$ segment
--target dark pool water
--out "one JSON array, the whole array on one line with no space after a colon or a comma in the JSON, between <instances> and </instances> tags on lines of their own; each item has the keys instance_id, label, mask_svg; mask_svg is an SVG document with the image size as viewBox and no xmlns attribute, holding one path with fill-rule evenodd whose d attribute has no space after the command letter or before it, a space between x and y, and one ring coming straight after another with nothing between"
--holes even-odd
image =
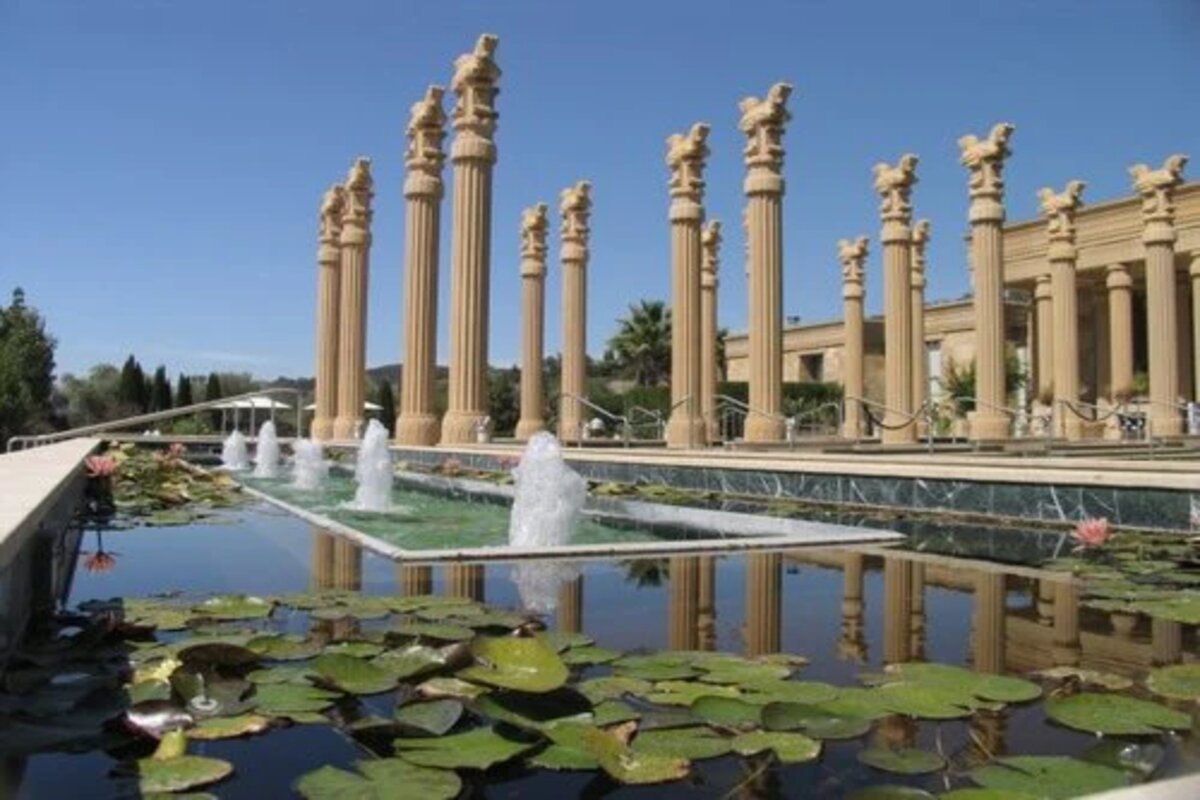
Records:
<instances>
[{"instance_id":1,"label":"dark pool water","mask_svg":"<svg viewBox=\"0 0 1200 800\"><path fill-rule=\"evenodd\" d=\"M1196 658L1197 633L1194 627L1115 619L1079 606L1077 597L1030 569L987 566L899 551L814 549L800 551L631 561L579 562L579 577L559 587L559 608L546 619L550 628L582 630L604 647L623 650L642 648L715 649L747 654L789 651L812 659L801 678L855 686L857 675L891 661L919 658L1017 674L1067 661L1140 679L1153 664ZM109 573L77 569L69 604L96 598L145 595L164 591L278 593L327 588L394 594L425 583L422 591L467 593L494 606L520 607L521 595L508 564L401 567L267 505L251 505L226 514L215 524L105 532L104 546L117 560ZM879 773L854 761L864 743L940 749L964 763L981 763L991 754L1080 755L1098 743L1096 738L1049 723L1036 703L954 722L917 722L894 717L879 721L862 741L827 742L819 760L799 766L771 766L732 756L698 763L688 781L640 788L618 786L599 773L551 773L504 767L466 781L465 797L535 797L839 797L871 783L904 783L936 791L973 785L959 774L907 777ZM244 739L192 743L189 752L231 760L235 775L208 791L222 798L287 798L295 779L324 763L348 768L364 752L331 726L304 725ZM8 798L114 797L110 755L93 752L2 758ZM1167 752L1157 776L1200 771L1200 720L1189 736L1160 738ZM368 698L377 713L388 713L388 699ZM83 548L95 550L95 533L87 532Z\"/></svg>"}]
</instances>

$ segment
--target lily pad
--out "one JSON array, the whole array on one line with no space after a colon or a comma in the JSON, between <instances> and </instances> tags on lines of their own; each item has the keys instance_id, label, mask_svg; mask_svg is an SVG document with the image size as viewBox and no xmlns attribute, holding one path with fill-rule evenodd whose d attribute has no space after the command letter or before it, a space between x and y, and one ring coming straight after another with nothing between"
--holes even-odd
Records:
<instances>
[{"instance_id":1,"label":"lily pad","mask_svg":"<svg viewBox=\"0 0 1200 800\"><path fill-rule=\"evenodd\" d=\"M165 759L149 758L141 759L136 762L139 789L142 794L161 793L173 793L216 783L233 773L233 765L220 759L196 756L182 755L173 758Z\"/></svg>"},{"instance_id":2,"label":"lily pad","mask_svg":"<svg viewBox=\"0 0 1200 800\"><path fill-rule=\"evenodd\" d=\"M568 649L561 656L563 662L570 666L592 665L608 663L620 657L621 652L594 646L582 646Z\"/></svg>"},{"instance_id":3,"label":"lily pad","mask_svg":"<svg viewBox=\"0 0 1200 800\"><path fill-rule=\"evenodd\" d=\"M549 631L544 634L548 644L557 652L561 653L571 648L589 646L595 643L593 638L581 633L575 632Z\"/></svg>"},{"instance_id":4,"label":"lily pad","mask_svg":"<svg viewBox=\"0 0 1200 800\"><path fill-rule=\"evenodd\" d=\"M741 696L741 692L734 686L719 685L688 681L663 681L654 685L653 690L641 696L649 702L664 705L690 706L698 697L713 696L736 698Z\"/></svg>"},{"instance_id":5,"label":"lily pad","mask_svg":"<svg viewBox=\"0 0 1200 800\"><path fill-rule=\"evenodd\" d=\"M220 595L208 599L192 608L194 613L221 620L259 619L269 616L274 607L273 601L249 595Z\"/></svg>"},{"instance_id":6,"label":"lily pad","mask_svg":"<svg viewBox=\"0 0 1200 800\"><path fill-rule=\"evenodd\" d=\"M536 693L545 693L563 686L569 677L568 669L556 652L541 637L495 637L479 636L471 643L470 650L477 663L458 672L461 678L503 688Z\"/></svg>"},{"instance_id":7,"label":"lily pad","mask_svg":"<svg viewBox=\"0 0 1200 800\"><path fill-rule=\"evenodd\" d=\"M1115 739L1103 739L1083 754L1083 760L1121 770L1140 779L1149 778L1162 762L1165 756L1165 750L1162 745L1155 742L1135 744Z\"/></svg>"},{"instance_id":8,"label":"lily pad","mask_svg":"<svg viewBox=\"0 0 1200 800\"><path fill-rule=\"evenodd\" d=\"M259 712L284 717L294 712L319 712L329 707L340 696L336 693L312 686L290 683L259 684L255 691Z\"/></svg>"},{"instance_id":9,"label":"lily pad","mask_svg":"<svg viewBox=\"0 0 1200 800\"><path fill-rule=\"evenodd\" d=\"M394 674L364 659L342 654L326 654L317 658L313 663L313 669L322 679L346 692L357 695L368 695L381 693L394 688L398 682Z\"/></svg>"},{"instance_id":10,"label":"lily pad","mask_svg":"<svg viewBox=\"0 0 1200 800\"><path fill-rule=\"evenodd\" d=\"M954 790L939 796L939 800L1040 800L1040 796L1019 791L984 788L973 788L969 787Z\"/></svg>"},{"instance_id":11,"label":"lily pad","mask_svg":"<svg viewBox=\"0 0 1200 800\"><path fill-rule=\"evenodd\" d=\"M595 758L583 751L556 744L552 744L528 759L530 766L557 771L570 770L600 770L600 764Z\"/></svg>"},{"instance_id":12,"label":"lily pad","mask_svg":"<svg viewBox=\"0 0 1200 800\"><path fill-rule=\"evenodd\" d=\"M834 714L818 706L795 703L771 703L763 707L762 714L763 724L766 729L774 731L791 730L800 730L813 738L822 739L849 739L858 738L868 732L871 726L871 720L858 716Z\"/></svg>"},{"instance_id":13,"label":"lily pad","mask_svg":"<svg viewBox=\"0 0 1200 800\"><path fill-rule=\"evenodd\" d=\"M413 644L398 649L385 651L373 659L371 663L389 672L399 681L435 670L446 664L445 658L438 650L422 645Z\"/></svg>"},{"instance_id":14,"label":"lily pad","mask_svg":"<svg viewBox=\"0 0 1200 800\"><path fill-rule=\"evenodd\" d=\"M752 755L768 750L772 750L782 763L800 763L813 760L820 754L821 746L820 742L800 733L755 731L738 735L732 741L732 750L743 755Z\"/></svg>"},{"instance_id":15,"label":"lily pad","mask_svg":"<svg viewBox=\"0 0 1200 800\"><path fill-rule=\"evenodd\" d=\"M701 661L694 664L706 672L698 679L708 683L732 685L736 684L741 685L761 681L783 680L789 677L792 671L790 667L780 664L760 663L737 657L723 657Z\"/></svg>"},{"instance_id":16,"label":"lily pad","mask_svg":"<svg viewBox=\"0 0 1200 800\"><path fill-rule=\"evenodd\" d=\"M447 697L452 698L473 699L479 697L488 692L487 688L452 677L435 677L427 680L417 686L417 693L423 697L432 698Z\"/></svg>"},{"instance_id":17,"label":"lily pad","mask_svg":"<svg viewBox=\"0 0 1200 800\"><path fill-rule=\"evenodd\" d=\"M836 716L858 717L871 720L880 719L892 713L884 705L883 700L875 690L855 687L839 688L838 695L833 699L813 704L822 710Z\"/></svg>"},{"instance_id":18,"label":"lily pad","mask_svg":"<svg viewBox=\"0 0 1200 800\"><path fill-rule=\"evenodd\" d=\"M279 661L304 660L315 657L322 652L322 645L318 642L299 636L263 636L252 639L247 643L246 648L268 659Z\"/></svg>"},{"instance_id":19,"label":"lily pad","mask_svg":"<svg viewBox=\"0 0 1200 800\"><path fill-rule=\"evenodd\" d=\"M936 800L936 796L925 790L911 786L887 784L882 784L856 790L847 795L847 800Z\"/></svg>"},{"instance_id":20,"label":"lily pad","mask_svg":"<svg viewBox=\"0 0 1200 800\"><path fill-rule=\"evenodd\" d=\"M972 712L971 697L955 689L936 687L932 684L913 682L901 682L881 686L871 690L882 707L893 713L917 718L942 720L968 717Z\"/></svg>"},{"instance_id":21,"label":"lily pad","mask_svg":"<svg viewBox=\"0 0 1200 800\"><path fill-rule=\"evenodd\" d=\"M1117 788L1126 785L1126 774L1119 770L1063 756L1011 756L997 759L994 763L970 771L969 777L984 788L1028 793L1043 798L1073 798Z\"/></svg>"},{"instance_id":22,"label":"lily pad","mask_svg":"<svg viewBox=\"0 0 1200 800\"><path fill-rule=\"evenodd\" d=\"M938 754L914 748L893 749L880 747L871 747L858 752L856 757L859 762L883 771L909 775L921 774L939 771L946 767L946 760Z\"/></svg>"},{"instance_id":23,"label":"lily pad","mask_svg":"<svg viewBox=\"0 0 1200 800\"><path fill-rule=\"evenodd\" d=\"M636 752L611 733L594 726L578 724L561 724L548 729L547 734L557 746L589 756L613 779L623 784L654 784L677 780L687 775L690 769L690 762L686 759Z\"/></svg>"},{"instance_id":24,"label":"lily pad","mask_svg":"<svg viewBox=\"0 0 1200 800\"><path fill-rule=\"evenodd\" d=\"M401 727L418 731L433 736L442 736L452 728L462 716L463 706L461 702L451 699L439 699L431 701L412 703L397 707L394 713L394 719Z\"/></svg>"},{"instance_id":25,"label":"lily pad","mask_svg":"<svg viewBox=\"0 0 1200 800\"><path fill-rule=\"evenodd\" d=\"M593 724L599 727L603 727L641 718L641 714L623 701L614 699L601 701L595 705L592 712L593 716Z\"/></svg>"},{"instance_id":26,"label":"lily pad","mask_svg":"<svg viewBox=\"0 0 1200 800\"><path fill-rule=\"evenodd\" d=\"M631 747L635 752L694 760L699 760L723 756L732 751L731 738L724 737L707 727L696 727L641 731L633 741Z\"/></svg>"},{"instance_id":27,"label":"lily pad","mask_svg":"<svg viewBox=\"0 0 1200 800\"><path fill-rule=\"evenodd\" d=\"M575 688L595 704L607 699L616 699L628 694L643 696L654 690L653 684L648 681L636 678L613 676L604 676L590 679L580 682Z\"/></svg>"},{"instance_id":28,"label":"lily pad","mask_svg":"<svg viewBox=\"0 0 1200 800\"><path fill-rule=\"evenodd\" d=\"M422 622L413 620L406 620L393 626L391 632L396 635L409 637L430 639L440 641L466 641L475 637L475 633L471 628L458 625L443 623Z\"/></svg>"},{"instance_id":29,"label":"lily pad","mask_svg":"<svg viewBox=\"0 0 1200 800\"><path fill-rule=\"evenodd\" d=\"M592 705L583 695L571 689L562 689L554 692L535 694L516 692L500 692L490 693L479 698L474 703L473 708L476 712L525 730L543 733L549 726L566 722L589 722L592 718Z\"/></svg>"},{"instance_id":30,"label":"lily pad","mask_svg":"<svg viewBox=\"0 0 1200 800\"><path fill-rule=\"evenodd\" d=\"M761 720L762 707L738 699L715 696L703 696L694 701L690 708L692 714L715 725L732 728L747 728L759 725Z\"/></svg>"},{"instance_id":31,"label":"lily pad","mask_svg":"<svg viewBox=\"0 0 1200 800\"><path fill-rule=\"evenodd\" d=\"M316 674L310 666L288 665L255 670L246 675L248 682L256 684L268 684L291 683L310 685L308 679Z\"/></svg>"},{"instance_id":32,"label":"lily pad","mask_svg":"<svg viewBox=\"0 0 1200 800\"><path fill-rule=\"evenodd\" d=\"M419 798L423 800L452 800L463 790L461 780L454 772L417 766L397 757L356 762L359 773L350 772L330 766L324 766L301 777L295 785L295 791L308 800L389 800L393 798Z\"/></svg>"},{"instance_id":33,"label":"lily pad","mask_svg":"<svg viewBox=\"0 0 1200 800\"><path fill-rule=\"evenodd\" d=\"M206 740L228 739L261 732L267 729L270 725L270 720L266 717L255 714L246 714L230 717L217 717L201 720L186 732L189 739Z\"/></svg>"},{"instance_id":34,"label":"lily pad","mask_svg":"<svg viewBox=\"0 0 1200 800\"><path fill-rule=\"evenodd\" d=\"M534 744L505 736L490 728L480 728L464 733L432 738L402 738L394 740L398 756L416 765L444 769L470 768L483 770L516 757L533 748Z\"/></svg>"},{"instance_id":35,"label":"lily pad","mask_svg":"<svg viewBox=\"0 0 1200 800\"><path fill-rule=\"evenodd\" d=\"M359 658L372 658L381 654L385 648L381 645L366 641L344 641L328 645L325 649L324 653L347 655Z\"/></svg>"},{"instance_id":36,"label":"lily pad","mask_svg":"<svg viewBox=\"0 0 1200 800\"><path fill-rule=\"evenodd\" d=\"M790 702L806 704L817 704L831 701L838 697L843 690L828 683L812 681L769 680L749 683L742 687L745 691L745 699L749 702L764 704L772 702Z\"/></svg>"},{"instance_id":37,"label":"lily pad","mask_svg":"<svg viewBox=\"0 0 1200 800\"><path fill-rule=\"evenodd\" d=\"M1116 694L1086 692L1067 697L1048 699L1044 706L1046 715L1051 719L1068 727L1089 732L1111 735L1151 735L1160 733L1164 730L1180 730L1190 728L1192 723L1189 715L1156 703Z\"/></svg>"},{"instance_id":38,"label":"lily pad","mask_svg":"<svg viewBox=\"0 0 1200 800\"><path fill-rule=\"evenodd\" d=\"M1147 679L1147 686L1153 692L1161 696L1173 699L1195 701L1200 700L1200 664L1193 663L1168 666L1151 671Z\"/></svg>"},{"instance_id":39,"label":"lily pad","mask_svg":"<svg viewBox=\"0 0 1200 800\"><path fill-rule=\"evenodd\" d=\"M945 664L918 662L892 664L887 667L887 672L896 676L899 680L908 682L927 683L940 688L955 688L986 700L1006 703L1031 701L1041 696L1041 687L1035 683L1017 678L973 672L964 668Z\"/></svg>"}]
</instances>

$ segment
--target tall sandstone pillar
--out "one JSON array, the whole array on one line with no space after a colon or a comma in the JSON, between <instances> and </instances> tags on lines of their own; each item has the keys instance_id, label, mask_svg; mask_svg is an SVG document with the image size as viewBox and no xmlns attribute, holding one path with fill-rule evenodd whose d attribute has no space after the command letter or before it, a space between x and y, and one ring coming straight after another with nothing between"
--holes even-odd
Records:
<instances>
[{"instance_id":1,"label":"tall sandstone pillar","mask_svg":"<svg viewBox=\"0 0 1200 800\"><path fill-rule=\"evenodd\" d=\"M493 140L498 116L494 106L500 72L493 58L498 38L486 33L480 37L473 52L457 58L451 86L457 97L452 119L456 134L450 153L454 171L449 383L447 412L442 422L441 441L447 444L474 442L479 425L488 414L487 386L492 194L492 170L498 154Z\"/></svg>"},{"instance_id":2,"label":"tall sandstone pillar","mask_svg":"<svg viewBox=\"0 0 1200 800\"><path fill-rule=\"evenodd\" d=\"M436 444L439 432L439 422L435 410L434 389L436 374L439 239L440 233L440 206L444 192L442 172L445 157L442 149L446 117L442 107L443 87L430 85L424 98L412 106L407 134L409 144L406 156L407 177L404 186L406 205L405 251L405 311L404 356L399 415L395 427L395 439L401 444L426 446Z\"/></svg>"},{"instance_id":3,"label":"tall sandstone pillar","mask_svg":"<svg viewBox=\"0 0 1200 800\"><path fill-rule=\"evenodd\" d=\"M527 441L532 435L545 429L543 402L544 328L545 286L548 220L548 206L543 202L524 210L521 222L521 246L522 316L520 406L520 416L516 430L516 439Z\"/></svg>"},{"instance_id":4,"label":"tall sandstone pillar","mask_svg":"<svg viewBox=\"0 0 1200 800\"><path fill-rule=\"evenodd\" d=\"M1053 310L1051 284L1051 277L1048 273L1036 276L1034 294L1036 342L1035 346L1036 356L1035 374L1037 383L1035 400L1040 404L1047 404L1052 401L1053 393Z\"/></svg>"},{"instance_id":5,"label":"tall sandstone pillar","mask_svg":"<svg viewBox=\"0 0 1200 800\"><path fill-rule=\"evenodd\" d=\"M315 410L310 432L312 439L323 441L332 439L335 419L337 413L338 347L340 307L340 253L339 244L344 197L342 185L334 185L325 193L320 211L318 261L319 268L318 277L317 330L315 382Z\"/></svg>"},{"instance_id":6,"label":"tall sandstone pillar","mask_svg":"<svg viewBox=\"0 0 1200 800\"><path fill-rule=\"evenodd\" d=\"M912 154L904 154L895 167L881 162L874 167L874 187L882 199L880 209L882 221L881 238L884 265L885 413L881 439L883 443L903 443L916 441L917 423L912 416L913 391L912 386L911 251L911 190L916 181L915 170L918 158Z\"/></svg>"},{"instance_id":7,"label":"tall sandstone pillar","mask_svg":"<svg viewBox=\"0 0 1200 800\"><path fill-rule=\"evenodd\" d=\"M925 291L927 283L926 274L926 250L930 235L931 222L927 219L922 219L913 227L911 242L911 304L912 348L911 364L912 372L912 409L918 409L928 398L929 379L925 340Z\"/></svg>"},{"instance_id":8,"label":"tall sandstone pillar","mask_svg":"<svg viewBox=\"0 0 1200 800\"><path fill-rule=\"evenodd\" d=\"M583 408L580 399L586 397L586 319L587 267L589 255L589 220L591 211L590 182L580 180L575 186L564 189L560 194L562 285L562 340L559 424L559 440L573 442L581 438L584 421Z\"/></svg>"},{"instance_id":9,"label":"tall sandstone pillar","mask_svg":"<svg viewBox=\"0 0 1200 800\"><path fill-rule=\"evenodd\" d=\"M1190 256L1189 273L1191 284L1192 314L1192 353L1194 361L1193 367L1194 393L1195 398L1200 402L1200 250L1192 252Z\"/></svg>"},{"instance_id":10,"label":"tall sandstone pillar","mask_svg":"<svg viewBox=\"0 0 1200 800\"><path fill-rule=\"evenodd\" d=\"M1108 297L1110 372L1110 400L1114 405L1129 399L1132 394L1132 387L1134 371L1133 354L1132 290L1133 282L1128 264L1119 263L1108 266L1106 273L1106 285Z\"/></svg>"},{"instance_id":11,"label":"tall sandstone pillar","mask_svg":"<svg viewBox=\"0 0 1200 800\"><path fill-rule=\"evenodd\" d=\"M344 440L358 438L361 434L366 377L365 370L366 322L369 270L371 207L373 188L369 159L359 157L351 169L344 187L344 203L340 236L340 298L337 415L334 426L334 438Z\"/></svg>"},{"instance_id":12,"label":"tall sandstone pillar","mask_svg":"<svg viewBox=\"0 0 1200 800\"><path fill-rule=\"evenodd\" d=\"M749 232L749 292L750 310L748 340L749 364L749 412L745 426L745 440L758 442L781 441L785 433L782 399L782 275L783 265L782 200L785 188L782 170L784 155L782 136L790 117L785 104L793 88L784 82L771 86L765 98L746 97L739 105L741 116L739 127L747 139L743 157L748 171L744 181Z\"/></svg>"},{"instance_id":13,"label":"tall sandstone pillar","mask_svg":"<svg viewBox=\"0 0 1200 800\"><path fill-rule=\"evenodd\" d=\"M975 345L976 357L976 408L970 418L970 435L972 439L1003 439L1009 436L1009 420L1001 409L1006 405L1002 227L1005 217L1002 174L1005 160L1011 152L1007 144L1015 127L1007 122L994 125L987 139L980 140L972 134L960 138L961 162L969 170L971 258L974 274Z\"/></svg>"},{"instance_id":14,"label":"tall sandstone pillar","mask_svg":"<svg viewBox=\"0 0 1200 800\"><path fill-rule=\"evenodd\" d=\"M864 434L864 407L860 401L864 396L864 281L865 265L868 253L868 239L863 235L854 240L840 240L838 244L838 257L841 264L843 284L844 319L843 376L844 398L844 429L842 433L845 438L856 439Z\"/></svg>"},{"instance_id":15,"label":"tall sandstone pillar","mask_svg":"<svg viewBox=\"0 0 1200 800\"><path fill-rule=\"evenodd\" d=\"M720 221L713 220L707 223L702 232L701 311L701 407L709 443L716 443L720 436L716 408L716 398L719 378L718 343L718 285L719 252L722 239Z\"/></svg>"},{"instance_id":16,"label":"tall sandstone pillar","mask_svg":"<svg viewBox=\"0 0 1200 800\"><path fill-rule=\"evenodd\" d=\"M701 374L700 307L701 229L704 220L703 195L704 185L703 172L709 151L707 144L709 126L698 122L686 134L675 134L667 138L668 151L666 161L671 173L669 188L671 199L670 209L672 272L672 361L671 390L672 410L666 430L666 440L669 447L696 447L706 442L706 433L700 406Z\"/></svg>"},{"instance_id":17,"label":"tall sandstone pillar","mask_svg":"<svg viewBox=\"0 0 1200 800\"><path fill-rule=\"evenodd\" d=\"M1182 174L1188 158L1178 153L1167 158L1162 168L1153 170L1141 163L1130 168L1135 190L1142 196L1143 241L1145 257L1150 396L1150 431L1152 435L1171 435L1182 431L1180 411L1176 406L1180 392L1178 368L1176 281L1174 270L1174 248L1176 237L1174 222L1174 190L1182 181Z\"/></svg>"},{"instance_id":18,"label":"tall sandstone pillar","mask_svg":"<svg viewBox=\"0 0 1200 800\"><path fill-rule=\"evenodd\" d=\"M1084 423L1077 410L1080 394L1078 325L1079 319L1076 276L1075 217L1085 185L1083 181L1074 180L1068 183L1064 192L1057 195L1052 189L1044 188L1039 192L1040 208L1047 220L1048 257L1051 280L1053 331L1053 378L1055 433L1073 441L1083 438Z\"/></svg>"}]
</instances>

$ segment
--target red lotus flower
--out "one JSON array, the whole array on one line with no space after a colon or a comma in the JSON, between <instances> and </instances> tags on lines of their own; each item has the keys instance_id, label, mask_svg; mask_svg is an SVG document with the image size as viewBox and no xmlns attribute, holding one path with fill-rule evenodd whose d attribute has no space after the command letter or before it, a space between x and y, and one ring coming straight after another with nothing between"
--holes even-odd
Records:
<instances>
[{"instance_id":1,"label":"red lotus flower","mask_svg":"<svg viewBox=\"0 0 1200 800\"><path fill-rule=\"evenodd\" d=\"M1080 548L1089 549L1100 547L1112 536L1112 530L1108 518L1090 518L1079 521L1072 535Z\"/></svg>"},{"instance_id":2,"label":"red lotus flower","mask_svg":"<svg viewBox=\"0 0 1200 800\"><path fill-rule=\"evenodd\" d=\"M172 444L167 448L166 455L169 460L178 460L182 459L186 451L184 444L177 442Z\"/></svg>"},{"instance_id":3,"label":"red lotus flower","mask_svg":"<svg viewBox=\"0 0 1200 800\"><path fill-rule=\"evenodd\" d=\"M84 460L86 470L88 477L95 478L108 478L115 474L117 470L117 463L115 459L109 456L89 456Z\"/></svg>"},{"instance_id":4,"label":"red lotus flower","mask_svg":"<svg viewBox=\"0 0 1200 800\"><path fill-rule=\"evenodd\" d=\"M462 463L457 459L452 457L444 460L441 465L441 471L443 474L452 475L458 474L462 469Z\"/></svg>"},{"instance_id":5,"label":"red lotus flower","mask_svg":"<svg viewBox=\"0 0 1200 800\"><path fill-rule=\"evenodd\" d=\"M116 554L103 551L98 551L89 555L84 561L84 566L87 571L93 573L106 573L112 571L116 565Z\"/></svg>"}]
</instances>

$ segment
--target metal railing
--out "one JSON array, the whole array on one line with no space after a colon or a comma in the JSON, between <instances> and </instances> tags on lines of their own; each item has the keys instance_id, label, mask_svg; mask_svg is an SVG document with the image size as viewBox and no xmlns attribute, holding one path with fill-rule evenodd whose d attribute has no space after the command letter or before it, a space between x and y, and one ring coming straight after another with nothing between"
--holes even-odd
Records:
<instances>
[{"instance_id":1,"label":"metal railing","mask_svg":"<svg viewBox=\"0 0 1200 800\"><path fill-rule=\"evenodd\" d=\"M597 413L618 425L621 440L627 448L631 443L632 430L629 420L626 416L612 412L587 399L568 392L561 392L559 398L566 398L572 400ZM585 430L588 423L581 416L576 442L577 446L582 448L585 436Z\"/></svg>"},{"instance_id":2,"label":"metal railing","mask_svg":"<svg viewBox=\"0 0 1200 800\"><path fill-rule=\"evenodd\" d=\"M296 402L296 426L297 436L302 430L302 407L300 390L289 387L275 387L193 404L178 408L144 414L45 434L13 436L6 443L7 452L50 444L75 438L110 432L133 426L139 426L173 419L207 411L222 410L222 405L279 393L294 395ZM273 406L270 410L270 419L274 419L276 410Z\"/></svg>"},{"instance_id":3,"label":"metal railing","mask_svg":"<svg viewBox=\"0 0 1200 800\"><path fill-rule=\"evenodd\" d=\"M1035 414L1029 409L1005 406L991 403L972 396L947 396L943 401L952 404L956 416L979 408L983 408L1003 414L1010 418L1010 433L1017 437L1023 437L1024 431L1034 432L1034 422L1041 422L1042 427L1041 435L1048 440L1054 438L1054 409L1052 405L1045 414Z\"/></svg>"},{"instance_id":4,"label":"metal railing","mask_svg":"<svg viewBox=\"0 0 1200 800\"><path fill-rule=\"evenodd\" d=\"M913 412L907 412L867 398L852 396L843 397L843 403L855 402L861 405L869 423L881 430L901 430L917 424L918 420L924 419L926 423L926 442L928 450L932 452L934 448L935 418L934 412L935 402L927 398ZM889 423L871 414L871 408L876 408L900 418L901 422L897 424ZM861 441L862 435L861 430L854 432L855 441Z\"/></svg>"},{"instance_id":5,"label":"metal railing","mask_svg":"<svg viewBox=\"0 0 1200 800\"><path fill-rule=\"evenodd\" d=\"M654 433L653 440L663 440L665 436L666 420L660 411L637 405L627 408L628 421L631 433L636 431L638 427L653 426ZM648 418L646 422L637 422L638 415Z\"/></svg>"},{"instance_id":6,"label":"metal railing","mask_svg":"<svg viewBox=\"0 0 1200 800\"><path fill-rule=\"evenodd\" d=\"M739 439L744 439L746 420L752 415L763 417L784 423L786 442L794 447L796 426L794 417L759 410L736 398L721 393L714 396L715 406L715 415L718 421L718 426L721 439L727 443L731 443Z\"/></svg>"}]
</instances>

